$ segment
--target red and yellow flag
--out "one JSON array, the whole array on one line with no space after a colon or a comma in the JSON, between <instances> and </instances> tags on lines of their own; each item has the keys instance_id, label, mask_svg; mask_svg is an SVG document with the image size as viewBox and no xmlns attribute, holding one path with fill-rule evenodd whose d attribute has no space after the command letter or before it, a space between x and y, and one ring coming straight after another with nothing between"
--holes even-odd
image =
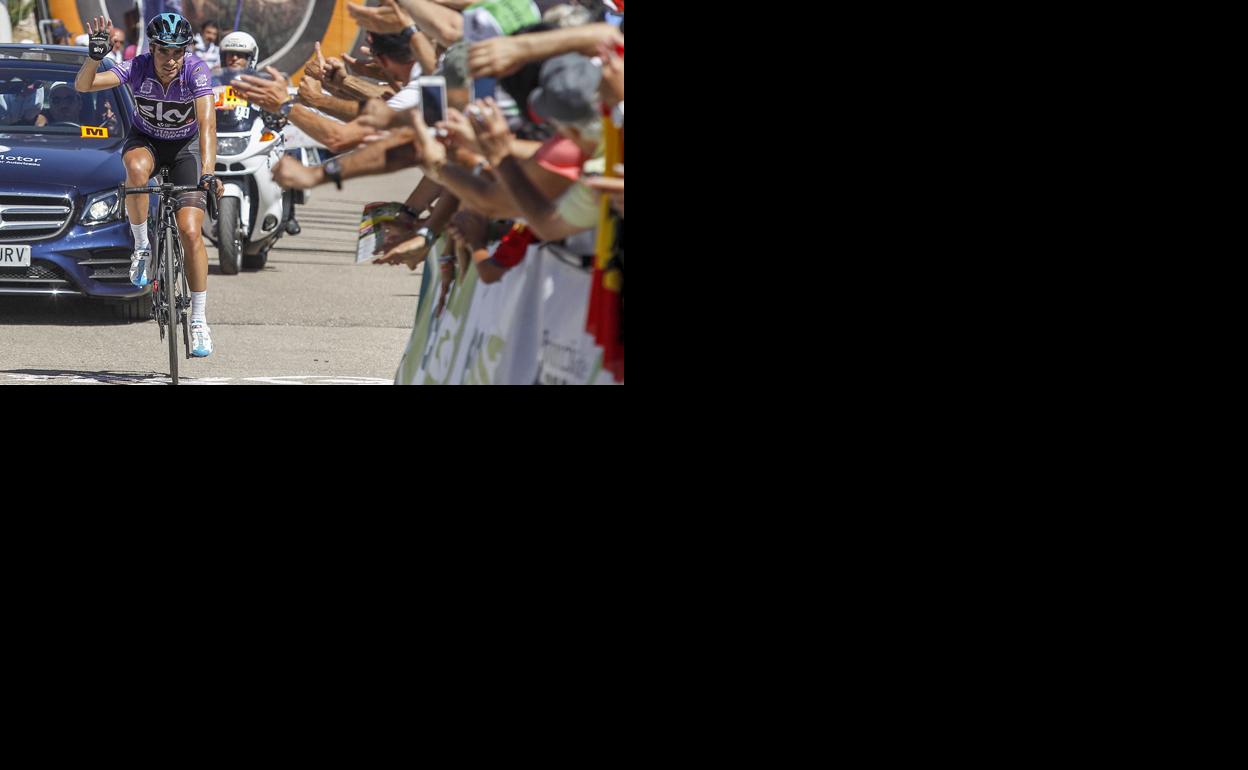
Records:
<instances>
[{"instance_id":1,"label":"red and yellow flag","mask_svg":"<svg viewBox=\"0 0 1248 770\"><path fill-rule=\"evenodd\" d=\"M603 349L603 368L611 372L618 383L624 381L624 346L622 338L622 301L623 275L619 267L609 266L616 235L616 223L610 205L610 196L603 194L600 201L600 212L586 329ZM603 122L605 138L605 176L617 177L616 165L623 162L623 145L622 130L615 127L609 116L609 110L604 110Z\"/></svg>"}]
</instances>

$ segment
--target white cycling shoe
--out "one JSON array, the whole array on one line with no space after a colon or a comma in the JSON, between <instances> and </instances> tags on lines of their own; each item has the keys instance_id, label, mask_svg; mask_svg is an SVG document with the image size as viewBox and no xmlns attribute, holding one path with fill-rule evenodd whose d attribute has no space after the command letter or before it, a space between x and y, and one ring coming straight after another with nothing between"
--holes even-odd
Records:
<instances>
[{"instance_id":1,"label":"white cycling shoe","mask_svg":"<svg viewBox=\"0 0 1248 770\"><path fill-rule=\"evenodd\" d=\"M205 322L191 321L189 328L191 339L191 354L195 357L207 357L213 352L213 346L209 328Z\"/></svg>"},{"instance_id":2,"label":"white cycling shoe","mask_svg":"<svg viewBox=\"0 0 1248 770\"><path fill-rule=\"evenodd\" d=\"M151 253L150 249L136 249L133 254L130 266L129 276L132 284L139 288L148 285L149 281L147 274L147 268L151 258Z\"/></svg>"}]
</instances>

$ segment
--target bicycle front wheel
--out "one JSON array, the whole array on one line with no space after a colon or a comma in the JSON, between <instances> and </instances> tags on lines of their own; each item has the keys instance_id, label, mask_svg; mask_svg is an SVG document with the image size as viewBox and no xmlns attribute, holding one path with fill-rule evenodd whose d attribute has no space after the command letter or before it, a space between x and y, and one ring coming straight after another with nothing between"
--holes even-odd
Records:
<instances>
[{"instance_id":1,"label":"bicycle front wheel","mask_svg":"<svg viewBox=\"0 0 1248 770\"><path fill-rule=\"evenodd\" d=\"M166 230L162 246L162 258L164 266L163 284L162 288L168 310L168 326L169 362L172 385L178 385L177 327L179 323L179 309L177 303L177 277L175 267L176 256L175 243L178 236L176 230Z\"/></svg>"}]
</instances>

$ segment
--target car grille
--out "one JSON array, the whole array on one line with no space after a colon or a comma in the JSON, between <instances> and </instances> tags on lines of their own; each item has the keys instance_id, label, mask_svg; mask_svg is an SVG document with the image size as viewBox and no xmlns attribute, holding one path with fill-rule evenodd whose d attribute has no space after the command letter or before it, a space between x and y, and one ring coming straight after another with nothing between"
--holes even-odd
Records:
<instances>
[{"instance_id":1,"label":"car grille","mask_svg":"<svg viewBox=\"0 0 1248 770\"><path fill-rule=\"evenodd\" d=\"M117 282L129 282L130 251L110 249L93 253L90 259L78 263L90 269L90 277L96 281Z\"/></svg>"},{"instance_id":2,"label":"car grille","mask_svg":"<svg viewBox=\"0 0 1248 770\"><path fill-rule=\"evenodd\" d=\"M73 208L69 199L63 197L6 193L0 195L0 242L26 242L54 237L63 230L71 218Z\"/></svg>"},{"instance_id":3,"label":"car grille","mask_svg":"<svg viewBox=\"0 0 1248 770\"><path fill-rule=\"evenodd\" d=\"M0 294L27 293L51 293L55 291L66 293L79 293L62 270L52 265L44 263L35 263L27 267L14 267L0 268Z\"/></svg>"}]
</instances>

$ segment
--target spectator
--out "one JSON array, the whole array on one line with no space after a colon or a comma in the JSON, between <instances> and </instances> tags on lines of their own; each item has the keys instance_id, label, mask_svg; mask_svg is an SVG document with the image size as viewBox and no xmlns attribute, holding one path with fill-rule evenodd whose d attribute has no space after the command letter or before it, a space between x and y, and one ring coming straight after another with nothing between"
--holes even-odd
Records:
<instances>
[{"instance_id":1,"label":"spectator","mask_svg":"<svg viewBox=\"0 0 1248 770\"><path fill-rule=\"evenodd\" d=\"M126 47L125 40L125 34L120 27L113 27L110 33L110 39L111 49L105 56L106 59L110 59L116 64L120 64L125 60L124 55L124 51Z\"/></svg>"},{"instance_id":2,"label":"spectator","mask_svg":"<svg viewBox=\"0 0 1248 770\"><path fill-rule=\"evenodd\" d=\"M123 53L123 60L128 61L134 58L137 54L137 42L141 39L140 36L142 31L137 21L131 28L129 34L124 38L133 42L126 46Z\"/></svg>"},{"instance_id":3,"label":"spectator","mask_svg":"<svg viewBox=\"0 0 1248 770\"><path fill-rule=\"evenodd\" d=\"M51 22L48 33L51 39L51 45L63 45L70 46L74 45L73 38L64 24L62 20L55 18L50 20Z\"/></svg>"},{"instance_id":4,"label":"spectator","mask_svg":"<svg viewBox=\"0 0 1248 770\"><path fill-rule=\"evenodd\" d=\"M394 34L382 34L370 33L368 37L370 51L392 80L404 83L403 88L393 97L387 101L387 106L394 110L400 110L419 106L420 96L419 79L423 73L423 68L409 42L413 33L401 33Z\"/></svg>"},{"instance_id":5,"label":"spectator","mask_svg":"<svg viewBox=\"0 0 1248 770\"><path fill-rule=\"evenodd\" d=\"M220 38L220 29L216 21L208 20L201 25L201 32L195 36L195 42L193 51L195 55L206 63L214 75L219 75L222 67L220 48L217 43Z\"/></svg>"},{"instance_id":6,"label":"spectator","mask_svg":"<svg viewBox=\"0 0 1248 770\"><path fill-rule=\"evenodd\" d=\"M513 155L514 137L491 99L471 111L470 120L491 165L498 170L501 179L534 233L543 240L560 240L570 235L595 228L598 220L598 193L578 181L554 202L541 194L519 167ZM601 171L602 131L598 93L601 76L601 67L581 54L570 53L552 58L542 65L540 86L530 95L529 103L533 112L542 119L551 121L561 134L575 143L585 156L593 158L584 165L587 172Z\"/></svg>"},{"instance_id":7,"label":"spectator","mask_svg":"<svg viewBox=\"0 0 1248 770\"><path fill-rule=\"evenodd\" d=\"M604 350L604 366L622 379L623 237L623 0L552 1L382 0L374 7L348 4L348 14L366 31L372 63L318 57L306 66L296 105L288 103L285 80L244 79L243 95L262 109L282 112L313 138L342 154L324 166L308 167L286 157L274 167L274 178L285 187L302 189L363 175L391 173L418 165L424 173L409 193L394 228L388 228L379 264L423 265L433 243L441 241L441 296L434 301L435 315L443 309L452 283L471 264L482 284L496 282L523 259L534 240L562 242L566 251L593 258L595 287L590 299L588 329ZM420 111L419 74L433 71L447 80L447 118L429 130ZM496 96L469 103L472 78L497 78ZM363 77L391 83L398 92L384 100L366 97ZM425 34L437 45L433 61L424 52ZM603 196L616 216L603 220ZM340 117L338 122L307 107ZM607 158L615 164L605 176Z\"/></svg>"},{"instance_id":8,"label":"spectator","mask_svg":"<svg viewBox=\"0 0 1248 770\"><path fill-rule=\"evenodd\" d=\"M464 16L458 11L430 0L403 0L398 4L393 0L383 0L376 8L350 4L346 7L353 20L366 30L381 33L400 33L407 24L413 24L420 30L430 36L434 42L446 48L460 40L463 35ZM400 14L399 4L410 21L406 21Z\"/></svg>"},{"instance_id":9,"label":"spectator","mask_svg":"<svg viewBox=\"0 0 1248 770\"><path fill-rule=\"evenodd\" d=\"M396 82L405 82L404 87L384 104L393 110L419 107L420 98L419 79L421 68L409 43L410 34L369 34L370 48L384 71ZM289 120L311 137L336 153L346 151L359 145L366 137L375 132L375 127L358 119L343 122L318 114L303 104L293 104L288 109ZM287 94L287 79L269 66L273 81L246 74L235 81L235 88L242 96L267 111L278 112L291 100Z\"/></svg>"}]
</instances>

